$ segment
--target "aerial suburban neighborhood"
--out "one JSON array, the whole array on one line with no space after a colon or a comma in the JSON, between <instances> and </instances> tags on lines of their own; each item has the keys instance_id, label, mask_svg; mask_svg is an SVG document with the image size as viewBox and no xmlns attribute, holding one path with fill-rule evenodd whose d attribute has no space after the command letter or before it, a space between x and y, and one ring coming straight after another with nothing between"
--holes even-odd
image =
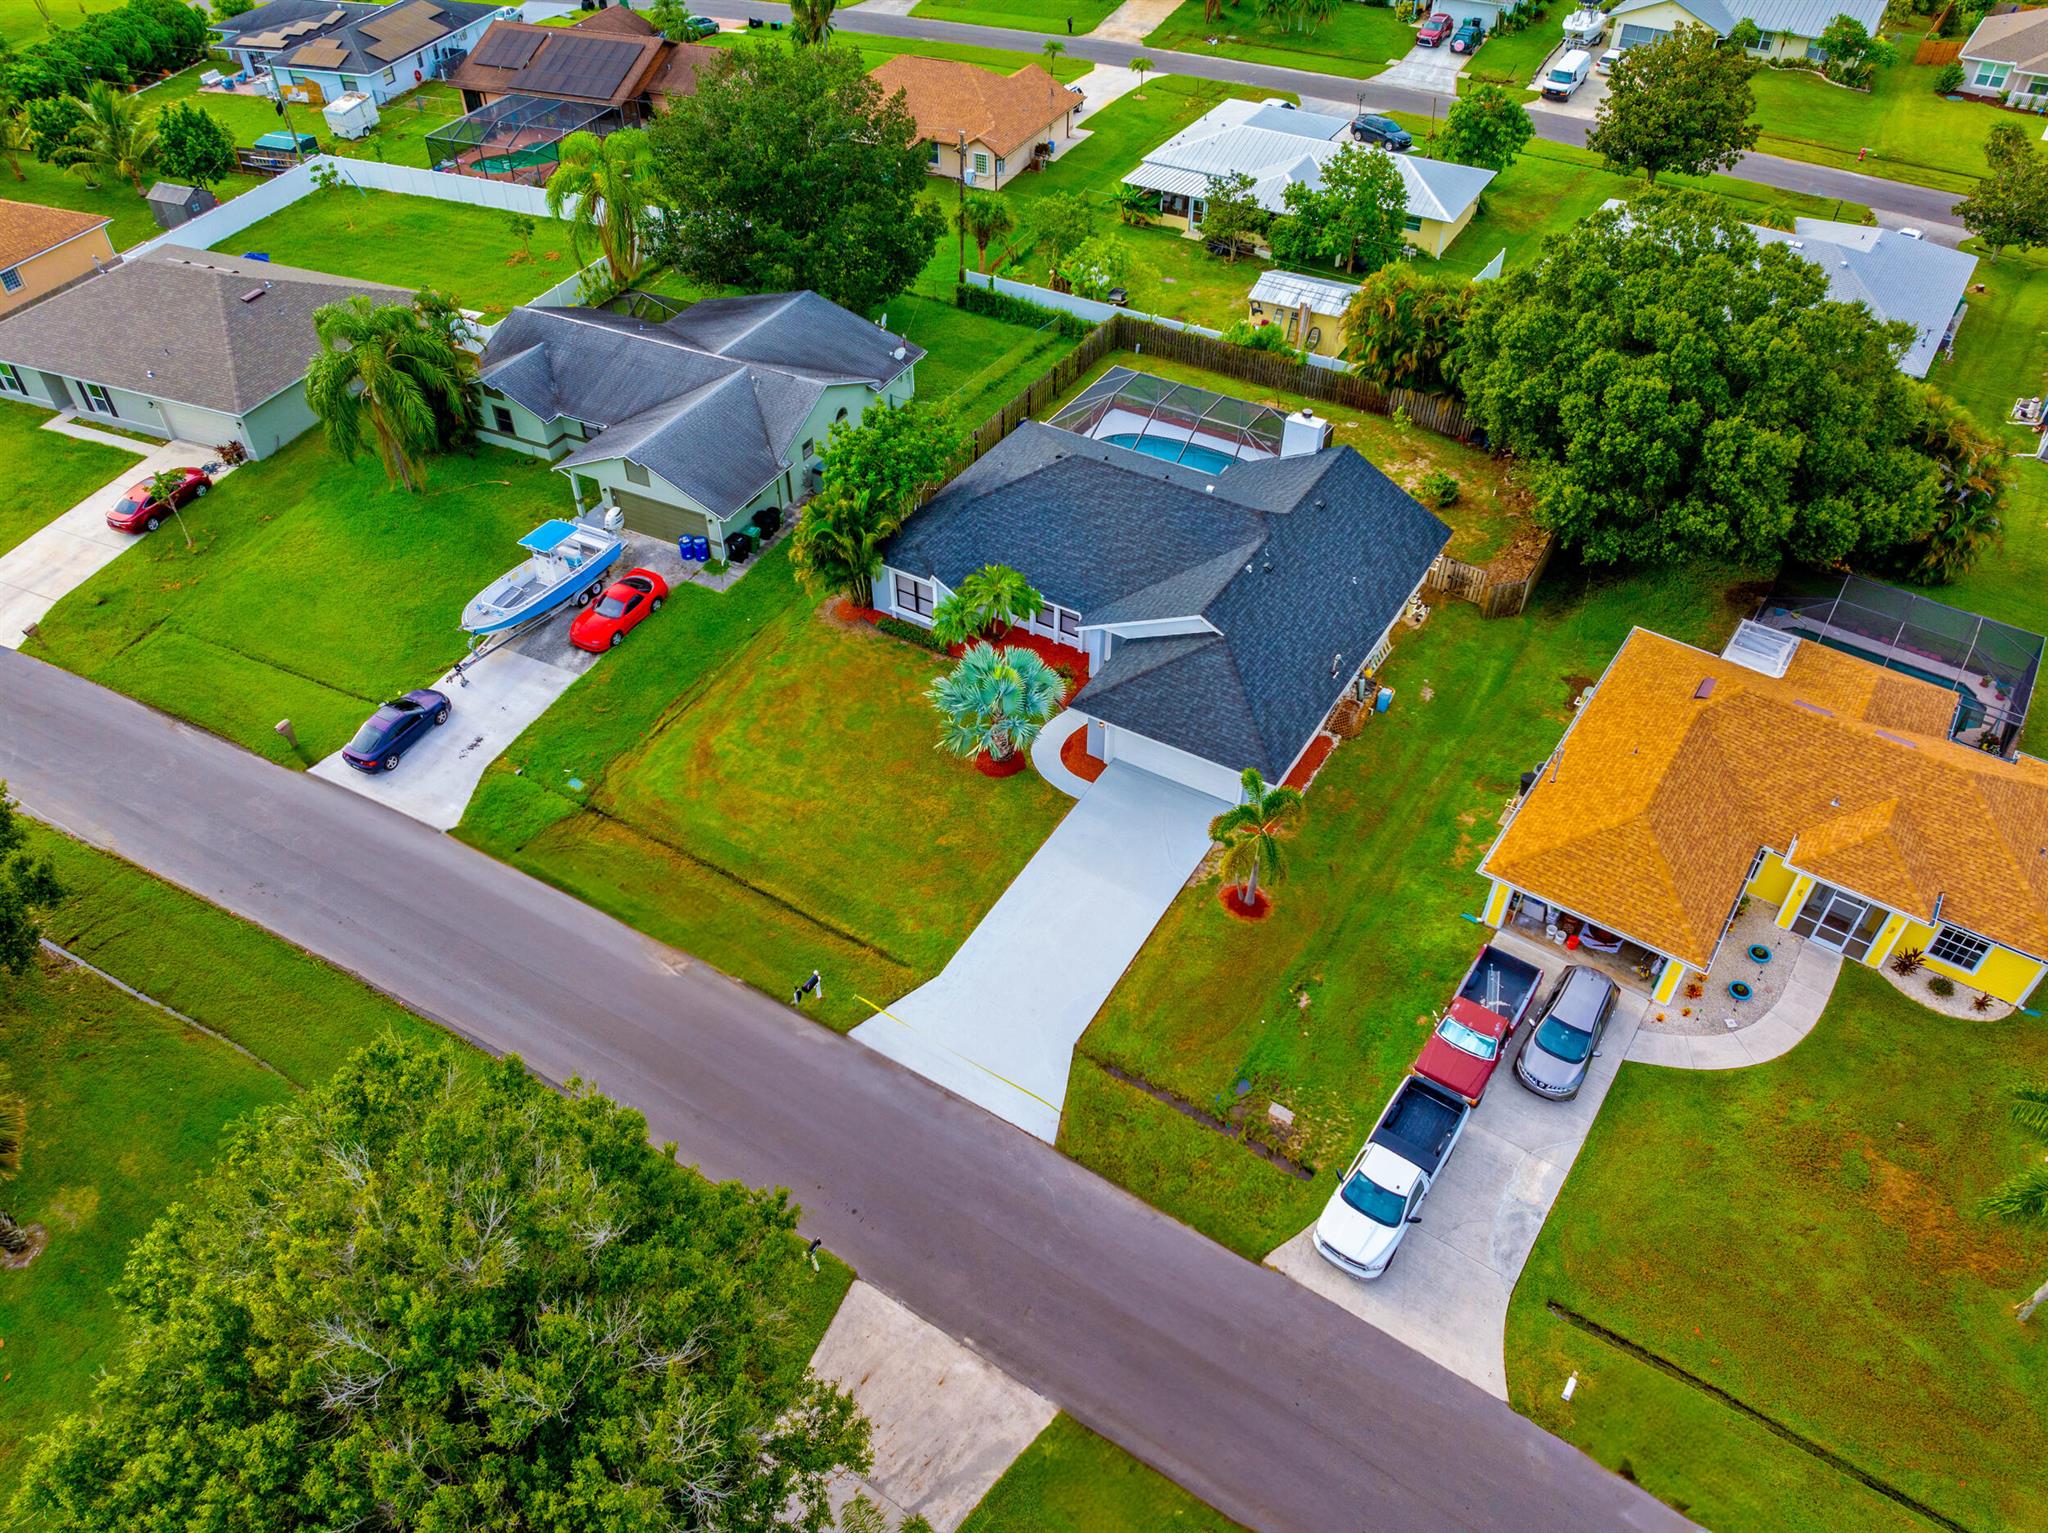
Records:
<instances>
[{"instance_id":1,"label":"aerial suburban neighborhood","mask_svg":"<svg viewBox=\"0 0 2048 1533\"><path fill-rule=\"evenodd\" d=\"M2048 5L1945 0L0 0L0 1522L46 1530L448 1528L1014 1533L1402 1530L1991 1533L2048 1524L2048 636Z\"/></svg>"}]
</instances>

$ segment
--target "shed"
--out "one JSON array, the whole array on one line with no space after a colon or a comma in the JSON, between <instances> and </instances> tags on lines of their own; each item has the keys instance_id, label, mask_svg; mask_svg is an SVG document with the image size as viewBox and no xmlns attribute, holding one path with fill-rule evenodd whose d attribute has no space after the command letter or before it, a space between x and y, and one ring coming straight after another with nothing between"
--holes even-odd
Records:
<instances>
[{"instance_id":1,"label":"shed","mask_svg":"<svg viewBox=\"0 0 2048 1533\"><path fill-rule=\"evenodd\" d=\"M150 187L145 199L159 228L167 230L176 228L219 205L218 198L208 190L161 181Z\"/></svg>"}]
</instances>

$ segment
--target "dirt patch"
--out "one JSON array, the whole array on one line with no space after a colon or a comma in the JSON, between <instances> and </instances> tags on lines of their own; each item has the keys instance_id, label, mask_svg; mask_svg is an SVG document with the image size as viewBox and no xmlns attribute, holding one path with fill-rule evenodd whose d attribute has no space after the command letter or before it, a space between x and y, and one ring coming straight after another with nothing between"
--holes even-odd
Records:
<instances>
[{"instance_id":1,"label":"dirt patch","mask_svg":"<svg viewBox=\"0 0 2048 1533\"><path fill-rule=\"evenodd\" d=\"M1883 1158L1874 1144L1865 1141L1856 1145L1869 1168L1869 1184L1863 1199L1877 1216L1904 1236L1916 1262L1938 1270L1965 1270L1994 1287L2010 1280L2020 1254L1989 1225L1967 1221L1928 1178Z\"/></svg>"},{"instance_id":2,"label":"dirt patch","mask_svg":"<svg viewBox=\"0 0 2048 1533\"><path fill-rule=\"evenodd\" d=\"M1498 584L1524 579L1536 568L1550 537L1546 530L1525 519L1516 529L1510 542L1488 565L1490 582ZM1526 509L1518 507L1517 514L1527 518Z\"/></svg>"},{"instance_id":3,"label":"dirt patch","mask_svg":"<svg viewBox=\"0 0 2048 1533\"><path fill-rule=\"evenodd\" d=\"M92 1222L96 1215L100 1202L100 1191L95 1185L61 1187L55 1192L46 1208L46 1217L51 1224L60 1226L67 1231L75 1231Z\"/></svg>"},{"instance_id":4,"label":"dirt patch","mask_svg":"<svg viewBox=\"0 0 2048 1533\"><path fill-rule=\"evenodd\" d=\"M1575 704L1587 689L1595 685L1597 678L1581 673L1567 673L1563 679L1567 689L1566 705L1568 708Z\"/></svg>"}]
</instances>

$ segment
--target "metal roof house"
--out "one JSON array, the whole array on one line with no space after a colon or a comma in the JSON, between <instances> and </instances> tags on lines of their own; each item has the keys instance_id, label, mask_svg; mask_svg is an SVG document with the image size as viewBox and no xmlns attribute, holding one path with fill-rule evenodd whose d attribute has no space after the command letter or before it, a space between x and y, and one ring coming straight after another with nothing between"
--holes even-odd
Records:
<instances>
[{"instance_id":1,"label":"metal roof house","mask_svg":"<svg viewBox=\"0 0 2048 1533\"><path fill-rule=\"evenodd\" d=\"M630 529L660 538L707 537L715 557L724 557L725 538L763 508L790 508L808 492L833 423L856 419L877 402L893 407L911 399L921 350L812 292L702 300L662 323L589 308L519 308L496 328L481 358L482 440L549 459L568 476L579 512L601 504L618 507Z\"/></svg>"},{"instance_id":2,"label":"metal roof house","mask_svg":"<svg viewBox=\"0 0 2048 1533\"><path fill-rule=\"evenodd\" d=\"M1335 355L1342 349L1342 317L1359 289L1357 284L1273 268L1260 273L1247 296L1248 317L1253 324L1281 324L1288 343L1320 355Z\"/></svg>"},{"instance_id":3,"label":"metal roof house","mask_svg":"<svg viewBox=\"0 0 2048 1533\"><path fill-rule=\"evenodd\" d=\"M308 361L318 348L312 317L317 308L358 294L382 300L410 299L407 289L166 245L116 266L0 322L0 398L22 399L144 433L212 445L238 439L253 458L271 454L316 423L303 388Z\"/></svg>"},{"instance_id":4,"label":"metal roof house","mask_svg":"<svg viewBox=\"0 0 2048 1533\"><path fill-rule=\"evenodd\" d=\"M1879 31L1885 10L1884 0L1622 0L1608 13L1617 25L1613 46L1623 50L1656 42L1684 26L1704 26L1725 39L1744 19L1754 23L1763 36L1749 52L1752 57L1764 60L1783 57L1819 60L1825 57L1815 41L1835 17L1844 14L1862 23L1873 36Z\"/></svg>"},{"instance_id":5,"label":"metal roof house","mask_svg":"<svg viewBox=\"0 0 2048 1533\"><path fill-rule=\"evenodd\" d=\"M1267 427L1255 418L1214 438L1239 437L1244 456L1195 459L1182 450L1189 439L1151 410L1145 430L1130 433L1135 386L1161 382L1128 373L1071 429L1027 420L944 489L887 544L875 599L882 610L921 625L965 576L991 563L1016 568L1046 596L1049 605L1028 627L1086 654L1090 679L1074 709L1086 718L1088 749L1235 803L1245 767L1279 783L1309 748L1331 710L1374 662L1451 532L1351 447L1326 447L1320 421L1287 417L1275 453L1258 447ZM1183 421L1215 419L1218 395L1170 411Z\"/></svg>"},{"instance_id":6,"label":"metal roof house","mask_svg":"<svg viewBox=\"0 0 2048 1533\"><path fill-rule=\"evenodd\" d=\"M1254 198L1268 213L1285 213L1284 192L1294 182L1320 187L1322 166L1348 145L1351 118L1244 100L1227 100L1151 151L1123 182L1161 195L1161 222L1199 237L1204 201L1213 178L1241 173L1252 177ZM1433 160L1412 153L1392 156L1407 193L1406 241L1430 256L1440 256L1469 222L1494 171Z\"/></svg>"}]
</instances>

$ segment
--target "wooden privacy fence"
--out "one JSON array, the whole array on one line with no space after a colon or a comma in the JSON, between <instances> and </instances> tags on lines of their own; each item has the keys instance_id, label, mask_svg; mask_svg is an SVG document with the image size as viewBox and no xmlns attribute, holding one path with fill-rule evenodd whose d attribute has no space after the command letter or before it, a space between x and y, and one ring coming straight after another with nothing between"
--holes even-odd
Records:
<instances>
[{"instance_id":1,"label":"wooden privacy fence","mask_svg":"<svg viewBox=\"0 0 2048 1533\"><path fill-rule=\"evenodd\" d=\"M1544 572L1556 542L1553 535L1544 532L1533 561L1525 572L1511 577L1498 577L1490 566L1481 566L1440 554L1425 577L1421 594L1426 598L1454 598L1472 603L1488 618L1520 616Z\"/></svg>"},{"instance_id":2,"label":"wooden privacy fence","mask_svg":"<svg viewBox=\"0 0 2048 1533\"><path fill-rule=\"evenodd\" d=\"M1964 39L1939 39L1930 32L1918 45L1912 61L1915 65L1942 65L1957 60L1964 45Z\"/></svg>"}]
</instances>

